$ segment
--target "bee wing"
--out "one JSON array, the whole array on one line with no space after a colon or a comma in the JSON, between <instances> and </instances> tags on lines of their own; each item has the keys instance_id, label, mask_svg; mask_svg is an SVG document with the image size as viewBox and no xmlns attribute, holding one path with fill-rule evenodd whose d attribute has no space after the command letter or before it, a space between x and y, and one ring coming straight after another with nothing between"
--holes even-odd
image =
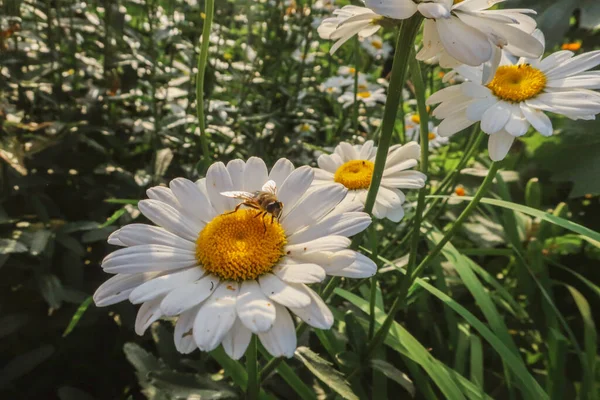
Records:
<instances>
[{"instance_id":1,"label":"bee wing","mask_svg":"<svg viewBox=\"0 0 600 400\"><path fill-rule=\"evenodd\" d=\"M225 192L221 192L220 194L226 197L234 198L237 199L252 200L254 196L253 195L252 193L243 191L227 191Z\"/></svg>"},{"instance_id":2,"label":"bee wing","mask_svg":"<svg viewBox=\"0 0 600 400\"><path fill-rule=\"evenodd\" d=\"M277 189L275 181L271 180L269 180L263 185L262 190L262 191L270 193L275 195L276 193L276 189Z\"/></svg>"}]
</instances>

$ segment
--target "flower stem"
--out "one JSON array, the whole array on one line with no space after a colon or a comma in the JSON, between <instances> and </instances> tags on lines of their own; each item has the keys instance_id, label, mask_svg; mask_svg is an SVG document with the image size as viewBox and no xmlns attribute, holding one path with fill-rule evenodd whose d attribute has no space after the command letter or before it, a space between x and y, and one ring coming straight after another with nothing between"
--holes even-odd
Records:
<instances>
[{"instance_id":1,"label":"flower stem","mask_svg":"<svg viewBox=\"0 0 600 400\"><path fill-rule=\"evenodd\" d=\"M420 121L420 134L421 158L420 169L422 173L426 175L428 171L429 138L428 137L429 131L428 127L429 123L425 100L425 88L419 63L414 57L411 57L409 66L412 80L414 86ZM416 210L413 225L413 229L411 247L407 268L407 274L410 275L416 264L417 251L420 240L420 234L421 224L425 207L425 198L427 190L427 184L419 192Z\"/></svg>"},{"instance_id":2,"label":"flower stem","mask_svg":"<svg viewBox=\"0 0 600 400\"><path fill-rule=\"evenodd\" d=\"M359 108L358 97L358 82L359 74L360 52L360 44L358 39L358 35L354 37L355 55L354 87L353 89L354 93L353 116L353 134L356 135L358 134L358 112Z\"/></svg>"},{"instance_id":3,"label":"flower stem","mask_svg":"<svg viewBox=\"0 0 600 400\"><path fill-rule=\"evenodd\" d=\"M205 5L205 15L202 34L200 53L198 60L196 82L196 106L197 110L198 124L200 131L200 142L203 154L204 172L210 167L211 158L209 152L208 140L206 136L205 117L204 90L204 83L205 71L208 58L208 50L210 42L210 35L212 23L214 15L214 0L206 0Z\"/></svg>"},{"instance_id":4,"label":"flower stem","mask_svg":"<svg viewBox=\"0 0 600 400\"><path fill-rule=\"evenodd\" d=\"M456 220L452 226L446 233L442 239L436 246L414 270L411 274L407 273L403 280L398 294L384 322L381 327L376 333L373 339L369 344L367 350L368 356L372 355L375 349L384 341L397 313L403 306L410 288L412 284L422 271L441 251L445 245L454 235L465 220L477 206L491 184L497 173L499 168L499 163L493 162L490 167L488 174L471 201Z\"/></svg>"},{"instance_id":5,"label":"flower stem","mask_svg":"<svg viewBox=\"0 0 600 400\"><path fill-rule=\"evenodd\" d=\"M257 352L257 335L253 334L250 343L246 352L246 364L248 381L246 393L246 400L254 400L258 399L260 384L258 371Z\"/></svg>"},{"instance_id":6,"label":"flower stem","mask_svg":"<svg viewBox=\"0 0 600 400\"><path fill-rule=\"evenodd\" d=\"M381 181L395 125L409 60L414 44L415 37L422 20L420 16L416 15L411 18L402 22L396 45L390 81L383 117L381 134L378 146L373 174L366 201L364 211L370 214L372 213L378 191Z\"/></svg>"}]
</instances>

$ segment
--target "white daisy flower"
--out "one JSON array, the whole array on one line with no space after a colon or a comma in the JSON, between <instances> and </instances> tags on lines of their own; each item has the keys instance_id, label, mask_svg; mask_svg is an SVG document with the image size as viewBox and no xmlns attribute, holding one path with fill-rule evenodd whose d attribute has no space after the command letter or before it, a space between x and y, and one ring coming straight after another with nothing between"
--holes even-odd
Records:
<instances>
[{"instance_id":1,"label":"white daisy flower","mask_svg":"<svg viewBox=\"0 0 600 400\"><path fill-rule=\"evenodd\" d=\"M383 40L379 35L373 35L364 39L361 43L362 47L374 58L381 58L386 59L391 53L393 49L391 45Z\"/></svg>"},{"instance_id":2,"label":"white daisy flower","mask_svg":"<svg viewBox=\"0 0 600 400\"><path fill-rule=\"evenodd\" d=\"M343 88L354 84L354 79L349 77L339 76L332 76L323 82L318 88L323 92L331 94L338 94L342 93Z\"/></svg>"},{"instance_id":3,"label":"white daisy flower","mask_svg":"<svg viewBox=\"0 0 600 400\"><path fill-rule=\"evenodd\" d=\"M522 58L514 63L510 57L504 56L491 82L487 85L480 84L484 68L463 67L457 68L458 72L469 81L443 89L435 93L427 100L428 104L442 103L432 113L437 118L443 120L439 126L439 134L448 137L481 120L481 130L490 135L488 149L492 160L497 161L504 159L516 137L525 135L531 125L544 136L550 136L553 132L552 122L544 111L563 115L572 119L595 119L595 115L600 113L600 93L589 89L600 89L600 71L588 71L600 64L600 50L575 56L571 51L559 51L545 58L530 59Z\"/></svg>"},{"instance_id":4,"label":"white daisy flower","mask_svg":"<svg viewBox=\"0 0 600 400\"><path fill-rule=\"evenodd\" d=\"M307 123L304 123L297 125L294 129L295 132L301 134L308 134L312 133L316 131L316 128L311 124Z\"/></svg>"},{"instance_id":5,"label":"white daisy flower","mask_svg":"<svg viewBox=\"0 0 600 400\"><path fill-rule=\"evenodd\" d=\"M420 117L416 114L409 114L405 116L405 128L406 140L420 142ZM448 144L449 142L449 138L440 136L438 133L438 127L432 121L428 121L428 150L437 149Z\"/></svg>"},{"instance_id":6,"label":"white daisy flower","mask_svg":"<svg viewBox=\"0 0 600 400\"><path fill-rule=\"evenodd\" d=\"M543 45L531 35L536 26L535 20L524 14L536 14L532 9L511 9L489 10L492 6L507 0L440 0L413 2L412 0L365 0L366 6L381 15L395 19L404 19L410 17L418 10L426 19L423 32L423 48L417 55L417 59L424 61L438 55L440 66L450 68L462 64L477 66L486 63L486 76L492 75L500 57L500 49L504 49L520 57L540 57L543 52Z\"/></svg>"},{"instance_id":7,"label":"white daisy flower","mask_svg":"<svg viewBox=\"0 0 600 400\"><path fill-rule=\"evenodd\" d=\"M348 189L347 200L352 203L357 203L364 207L372 177L377 149L373 141L369 140L362 145L354 145L344 142L340 143L330 155L321 155L317 161L319 168L315 169L315 185L329 185L333 183L340 183ZM425 185L426 177L423 173L409 169L417 165L417 161L420 156L420 145L413 141L403 146L397 145L390 147L386 161L384 172L373 209L373 214L378 218L387 218L398 223L404 216L402 205L405 200L405 194L399 189L420 189Z\"/></svg>"},{"instance_id":8,"label":"white daisy flower","mask_svg":"<svg viewBox=\"0 0 600 400\"><path fill-rule=\"evenodd\" d=\"M368 8L355 6L351 5L347 5L340 9L333 11L334 17L325 19L318 28L319 35L323 39L337 40L330 50L330 55L336 52L339 47L355 35L358 34L361 40L374 34L381 28L380 21L384 18Z\"/></svg>"},{"instance_id":9,"label":"white daisy flower","mask_svg":"<svg viewBox=\"0 0 600 400\"><path fill-rule=\"evenodd\" d=\"M376 265L365 256L349 249L349 237L365 229L371 222L370 217L353 205L338 205L348 193L342 185L326 186L309 189L313 180L313 169L307 166L296 169L288 159L280 159L269 173L262 159L252 157L248 161L234 160L225 165L219 162L209 168L206 178L195 183L180 177L170 182L169 187L155 187L148 190L149 199L138 202L140 211L156 225L132 224L119 229L109 237L109 243L125 247L108 255L101 264L105 271L116 275L103 284L95 293L94 300L98 306L106 306L128 299L135 304L142 304L136 319L135 330L140 336L154 322L163 317L178 317L174 335L176 348L183 353L189 353L197 347L203 351L211 351L221 344L230 357L238 359L244 354L253 333L258 335L264 347L275 357L293 355L297 341L291 312L311 326L327 330L333 323L333 316L326 304L307 284L322 282L327 275L362 278L372 276L376 271ZM262 189L277 197L266 204L267 214L252 203L239 209L240 200L224 196L246 196Z\"/></svg>"},{"instance_id":10,"label":"white daisy flower","mask_svg":"<svg viewBox=\"0 0 600 400\"><path fill-rule=\"evenodd\" d=\"M358 90L356 96L356 100L361 102L365 104L365 106L370 107L377 105L379 103L385 103L386 99L385 89L380 87L376 85L360 85L359 83ZM343 103L344 108L348 107L354 104L355 97L353 89L352 91L347 91L338 98L338 102Z\"/></svg>"}]
</instances>

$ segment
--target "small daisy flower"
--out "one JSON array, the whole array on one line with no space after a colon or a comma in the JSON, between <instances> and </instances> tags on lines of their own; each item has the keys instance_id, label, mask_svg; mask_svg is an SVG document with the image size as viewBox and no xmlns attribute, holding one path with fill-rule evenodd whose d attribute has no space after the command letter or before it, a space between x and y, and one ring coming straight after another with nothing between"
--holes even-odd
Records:
<instances>
[{"instance_id":1,"label":"small daisy flower","mask_svg":"<svg viewBox=\"0 0 600 400\"><path fill-rule=\"evenodd\" d=\"M294 129L295 132L301 134L309 134L315 132L316 130L314 126L308 123L304 123L297 125Z\"/></svg>"},{"instance_id":2,"label":"small daisy flower","mask_svg":"<svg viewBox=\"0 0 600 400\"><path fill-rule=\"evenodd\" d=\"M377 58L381 58L385 59L389 57L393 49L391 45L383 40L379 35L372 35L362 41L361 45L372 57Z\"/></svg>"},{"instance_id":3,"label":"small daisy flower","mask_svg":"<svg viewBox=\"0 0 600 400\"><path fill-rule=\"evenodd\" d=\"M405 127L406 139L409 141L413 141L420 142L420 119L418 114L410 114L405 116ZM438 128L432 121L428 121L428 147L430 150L439 148L448 144L449 142L449 138L440 136L438 133Z\"/></svg>"},{"instance_id":4,"label":"small daisy flower","mask_svg":"<svg viewBox=\"0 0 600 400\"><path fill-rule=\"evenodd\" d=\"M351 5L347 5L340 9L333 11L334 17L325 19L318 28L318 33L322 39L337 40L330 50L330 54L334 54L337 49L352 37L357 34L361 40L374 34L381 28L380 21L384 18L368 8L355 6Z\"/></svg>"},{"instance_id":5,"label":"small daisy flower","mask_svg":"<svg viewBox=\"0 0 600 400\"><path fill-rule=\"evenodd\" d=\"M423 48L417 55L417 59L424 61L437 56L441 67L455 67L461 64L476 66L486 63L486 74L492 76L500 56L500 50L504 49L520 57L540 57L543 52L542 44L530 35L536 28L535 20L524 14L536 14L532 9L511 9L489 10L492 6L507 0L439 0L416 2L409 0L365 0L365 4L376 13L394 19L406 19L418 11L426 18L423 31Z\"/></svg>"},{"instance_id":6,"label":"small daisy flower","mask_svg":"<svg viewBox=\"0 0 600 400\"><path fill-rule=\"evenodd\" d=\"M325 303L307 284L322 282L327 275L361 278L372 276L377 267L369 258L349 249L349 237L365 229L371 222L370 217L352 205L339 205L348 192L342 185L329 186L309 189L313 180L313 169L307 166L296 169L287 159L280 159L269 173L262 159L252 157L248 161L234 160L225 165L219 162L209 168L206 178L195 183L180 177L170 182L169 187L155 187L148 190L149 199L138 202L140 211L156 225L132 224L119 229L109 237L109 243L124 247L108 255L101 264L105 272L116 274L95 291L94 300L98 306L106 306L128 299L135 304L141 304L135 324L136 333L142 335L149 326L163 316L177 318L174 335L176 348L183 354L198 349L209 352L221 345L230 357L238 359L244 354L252 334L256 334L269 353L276 357L293 355L297 341L293 320L290 312L313 327L328 329L333 325L333 315ZM255 191L264 191L273 196L266 205L266 213L253 202L240 203L235 197L252 196Z\"/></svg>"},{"instance_id":7,"label":"small daisy flower","mask_svg":"<svg viewBox=\"0 0 600 400\"><path fill-rule=\"evenodd\" d=\"M329 185L333 183L340 183L348 189L347 200L352 203L357 203L364 207L372 177L377 149L373 141L369 140L362 145L354 145L344 142L340 143L330 155L321 155L317 161L319 168L315 170L315 185ZM420 155L420 146L415 142L410 142L403 146L397 145L391 147L388 154L383 175L372 214L379 218L387 218L397 223L404 217L404 210L402 206L405 200L405 194L399 189L420 189L425 185L426 177L423 173L409 169L417 165L417 160Z\"/></svg>"},{"instance_id":8,"label":"small daisy flower","mask_svg":"<svg viewBox=\"0 0 600 400\"><path fill-rule=\"evenodd\" d=\"M436 92L427 100L428 104L440 104L432 114L437 118L443 120L439 126L439 134L447 138L481 120L481 130L489 134L488 149L492 160L497 161L505 158L515 138L526 134L531 125L544 136L551 136L553 132L552 122L544 112L551 112L563 115L571 119L595 119L595 115L600 113L600 93L590 90L600 88L600 71L588 71L600 64L600 50L575 56L571 51L559 51L543 59L530 59L522 58L515 62L505 54L490 84L480 85L483 69L463 66L456 69L463 77L469 80L459 85L449 87Z\"/></svg>"},{"instance_id":9,"label":"small daisy flower","mask_svg":"<svg viewBox=\"0 0 600 400\"><path fill-rule=\"evenodd\" d=\"M307 63L309 64L314 62L315 60L315 54L309 52L305 57L303 48L300 48L295 50L292 54L292 58L298 62L302 63L303 62Z\"/></svg>"},{"instance_id":10,"label":"small daisy flower","mask_svg":"<svg viewBox=\"0 0 600 400\"><path fill-rule=\"evenodd\" d=\"M338 94L342 93L342 89L349 86L354 84L354 79L349 77L339 76L330 77L319 86L319 89L323 92L331 94Z\"/></svg>"},{"instance_id":11,"label":"small daisy flower","mask_svg":"<svg viewBox=\"0 0 600 400\"><path fill-rule=\"evenodd\" d=\"M357 101L364 103L366 107L371 107L376 105L379 103L385 103L386 99L385 89L380 87L376 85L370 85L366 87L359 85L358 90L356 97ZM338 98L339 103L343 103L344 108L348 107L354 104L355 96L353 91L347 91Z\"/></svg>"}]
</instances>

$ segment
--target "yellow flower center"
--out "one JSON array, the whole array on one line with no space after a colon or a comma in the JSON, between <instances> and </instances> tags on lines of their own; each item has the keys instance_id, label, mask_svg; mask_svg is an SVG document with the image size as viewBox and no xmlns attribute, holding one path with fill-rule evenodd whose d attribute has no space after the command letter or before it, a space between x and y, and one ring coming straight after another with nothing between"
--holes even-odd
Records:
<instances>
[{"instance_id":1,"label":"yellow flower center","mask_svg":"<svg viewBox=\"0 0 600 400\"><path fill-rule=\"evenodd\" d=\"M365 91L357 93L357 96L364 99L371 97L371 95L369 91Z\"/></svg>"},{"instance_id":2,"label":"yellow flower center","mask_svg":"<svg viewBox=\"0 0 600 400\"><path fill-rule=\"evenodd\" d=\"M277 221L271 222L271 215L259 216L259 211L252 209L241 209L236 212L221 214L208 223L200 233L196 243L196 257L198 261L207 272L215 275L224 280L232 280L236 281L253 280L266 273L270 272L283 255L283 250L287 241L284 230Z\"/></svg>"},{"instance_id":3,"label":"yellow flower center","mask_svg":"<svg viewBox=\"0 0 600 400\"><path fill-rule=\"evenodd\" d=\"M352 67L351 66L348 70L349 74L354 75L356 73L356 69Z\"/></svg>"},{"instance_id":4,"label":"yellow flower center","mask_svg":"<svg viewBox=\"0 0 600 400\"><path fill-rule=\"evenodd\" d=\"M432 132L431 131L428 135L428 140L430 141L435 139L436 138L436 134Z\"/></svg>"},{"instance_id":5,"label":"yellow flower center","mask_svg":"<svg viewBox=\"0 0 600 400\"><path fill-rule=\"evenodd\" d=\"M381 41L375 40L371 42L372 46L378 50L382 49L383 44L382 43Z\"/></svg>"},{"instance_id":6,"label":"yellow flower center","mask_svg":"<svg viewBox=\"0 0 600 400\"><path fill-rule=\"evenodd\" d=\"M309 124L303 124L300 129L303 133L304 132L310 131L311 127Z\"/></svg>"},{"instance_id":7,"label":"yellow flower center","mask_svg":"<svg viewBox=\"0 0 600 400\"><path fill-rule=\"evenodd\" d=\"M546 85L547 79L543 72L525 63L520 65L506 66L500 66L497 71L492 81L487 86L493 93L497 97L503 100L511 102L521 102L533 98L543 91Z\"/></svg>"},{"instance_id":8,"label":"yellow flower center","mask_svg":"<svg viewBox=\"0 0 600 400\"><path fill-rule=\"evenodd\" d=\"M367 160L352 160L345 163L337 169L334 175L334 181L343 185L350 190L365 189L369 188L370 185L374 167L374 163Z\"/></svg>"},{"instance_id":9,"label":"yellow flower center","mask_svg":"<svg viewBox=\"0 0 600 400\"><path fill-rule=\"evenodd\" d=\"M362 91L366 90L369 87L365 84L358 84L357 88Z\"/></svg>"},{"instance_id":10,"label":"yellow flower center","mask_svg":"<svg viewBox=\"0 0 600 400\"><path fill-rule=\"evenodd\" d=\"M465 0L454 0L453 3L453 5L455 5L460 3Z\"/></svg>"},{"instance_id":11,"label":"yellow flower center","mask_svg":"<svg viewBox=\"0 0 600 400\"><path fill-rule=\"evenodd\" d=\"M420 116L418 115L412 115L410 118L412 122L417 123L415 124L420 124Z\"/></svg>"}]
</instances>

